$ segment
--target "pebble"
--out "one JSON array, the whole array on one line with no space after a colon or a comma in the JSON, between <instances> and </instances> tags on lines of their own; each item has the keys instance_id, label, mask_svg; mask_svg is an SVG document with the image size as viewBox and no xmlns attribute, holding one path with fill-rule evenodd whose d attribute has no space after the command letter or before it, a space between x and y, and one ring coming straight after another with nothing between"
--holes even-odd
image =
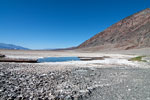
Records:
<instances>
[{"instance_id":1,"label":"pebble","mask_svg":"<svg viewBox=\"0 0 150 100\"><path fill-rule=\"evenodd\" d=\"M103 82L111 83L113 81L101 80L100 81L102 74L101 76L101 71L99 71L95 68L78 68L70 70L58 71L52 71L44 73L37 73L34 71L26 71L12 70L19 67L30 67L28 68L33 67L35 66L25 66L12 64L3 63L5 64L0 64L0 69L1 67L0 74L0 96L5 100L10 100L8 99L17 100L83 100L83 98L89 97L96 89L96 88L100 87ZM117 77L118 73L111 73L116 75ZM113 78L115 77L111 77L109 78Z\"/></svg>"}]
</instances>

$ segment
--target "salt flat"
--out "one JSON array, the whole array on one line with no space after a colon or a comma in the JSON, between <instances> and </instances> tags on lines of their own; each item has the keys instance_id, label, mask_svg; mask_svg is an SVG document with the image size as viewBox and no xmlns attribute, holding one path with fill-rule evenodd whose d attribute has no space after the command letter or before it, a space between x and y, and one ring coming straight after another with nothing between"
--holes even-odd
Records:
<instances>
[{"instance_id":1,"label":"salt flat","mask_svg":"<svg viewBox=\"0 0 150 100\"><path fill-rule=\"evenodd\" d=\"M111 52L97 52L91 53L93 52L69 51L30 51L8 50L0 50L0 53L4 54L8 57L15 58L34 58L34 59L46 57L66 57L70 56L83 57L97 57L110 56L102 60L84 61L78 61L58 62L34 63L18 63L0 62L0 97L2 100L9 99L13 99L18 100L22 99L27 100L32 99L39 100L37 99L46 100L135 100L133 99L140 100L149 100L150 96L150 82L149 78L150 72L150 64L147 62L138 62L128 61L128 59L141 55L147 55L143 51L145 50L139 50L127 51L125 52L121 51L117 53L117 51ZM140 52L139 54L136 52Z\"/></svg>"}]
</instances>

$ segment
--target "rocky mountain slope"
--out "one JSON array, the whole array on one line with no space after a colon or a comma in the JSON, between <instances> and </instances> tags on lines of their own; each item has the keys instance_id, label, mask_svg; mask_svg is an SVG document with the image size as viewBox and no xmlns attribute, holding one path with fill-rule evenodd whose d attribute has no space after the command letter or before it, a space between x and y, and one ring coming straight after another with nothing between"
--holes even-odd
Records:
<instances>
[{"instance_id":1,"label":"rocky mountain slope","mask_svg":"<svg viewBox=\"0 0 150 100\"><path fill-rule=\"evenodd\" d=\"M18 46L11 44L0 43L0 49L7 49L20 50L30 50L27 48L23 48L25 47Z\"/></svg>"},{"instance_id":2,"label":"rocky mountain slope","mask_svg":"<svg viewBox=\"0 0 150 100\"><path fill-rule=\"evenodd\" d=\"M86 41L77 47L80 48L78 49L85 48L91 50L91 49L95 50L108 49L123 49L128 50L126 49L141 48L150 47L150 10L149 8L142 11L128 17L111 26L102 32L101 32L97 34L93 37Z\"/></svg>"}]
</instances>

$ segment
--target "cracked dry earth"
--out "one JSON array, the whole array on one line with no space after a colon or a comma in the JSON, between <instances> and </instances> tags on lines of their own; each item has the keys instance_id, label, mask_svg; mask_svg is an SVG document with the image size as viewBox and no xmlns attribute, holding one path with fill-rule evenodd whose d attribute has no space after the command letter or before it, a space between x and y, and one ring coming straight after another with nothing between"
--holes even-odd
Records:
<instances>
[{"instance_id":1,"label":"cracked dry earth","mask_svg":"<svg viewBox=\"0 0 150 100\"><path fill-rule=\"evenodd\" d=\"M150 100L150 69L148 68L142 69L142 68L124 67L126 65L114 65L113 64L111 68L102 68L86 67L82 68L82 67L63 70L61 71L48 71L40 73L35 71L29 71L31 67L37 68L33 65L26 65L6 63L0 63L0 100ZM23 68L25 67L29 68L25 70L18 70ZM41 70L42 68L44 66L41 66ZM40 64L38 67L39 68Z\"/></svg>"}]
</instances>

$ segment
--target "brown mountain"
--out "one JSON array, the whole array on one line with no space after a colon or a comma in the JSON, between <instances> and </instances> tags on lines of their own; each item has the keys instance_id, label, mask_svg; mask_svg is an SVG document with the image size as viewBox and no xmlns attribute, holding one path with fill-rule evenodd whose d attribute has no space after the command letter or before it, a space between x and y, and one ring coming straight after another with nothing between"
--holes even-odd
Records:
<instances>
[{"instance_id":1,"label":"brown mountain","mask_svg":"<svg viewBox=\"0 0 150 100\"><path fill-rule=\"evenodd\" d=\"M104 49L124 49L141 48L150 47L150 10L149 8L142 11L128 17L111 26L102 32L99 33L94 36L77 47L80 49L82 49L80 48L97 50Z\"/></svg>"}]
</instances>

